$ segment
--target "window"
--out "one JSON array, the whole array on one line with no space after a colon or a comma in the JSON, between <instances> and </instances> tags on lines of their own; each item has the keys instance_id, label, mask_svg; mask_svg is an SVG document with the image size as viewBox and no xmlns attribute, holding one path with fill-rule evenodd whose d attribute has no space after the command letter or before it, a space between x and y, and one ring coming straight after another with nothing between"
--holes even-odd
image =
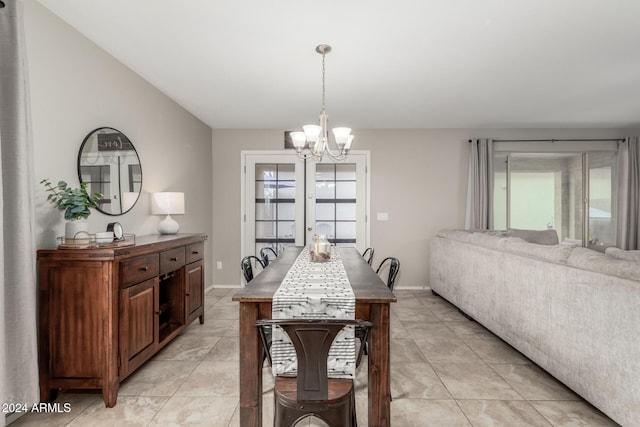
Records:
<instances>
[{"instance_id":1,"label":"window","mask_svg":"<svg viewBox=\"0 0 640 427\"><path fill-rule=\"evenodd\" d=\"M616 222L617 163L616 152L573 152L569 153L557 152L550 153L502 152L495 155L494 196L494 228L499 229L515 228L528 229L556 229L561 243L584 246L602 250L608 246L615 246Z\"/></svg>"}]
</instances>

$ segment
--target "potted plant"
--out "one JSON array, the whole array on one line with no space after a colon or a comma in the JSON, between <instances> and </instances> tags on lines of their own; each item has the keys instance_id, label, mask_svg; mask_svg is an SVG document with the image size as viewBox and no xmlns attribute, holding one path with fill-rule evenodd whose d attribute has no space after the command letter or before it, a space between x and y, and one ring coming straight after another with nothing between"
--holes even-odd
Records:
<instances>
[{"instance_id":1,"label":"potted plant","mask_svg":"<svg viewBox=\"0 0 640 427\"><path fill-rule=\"evenodd\" d=\"M65 238L76 238L79 234L84 232L86 238L88 229L88 225L86 221L91 212L90 208L96 208L98 201L104 196L96 192L91 195L87 192L87 182L82 182L79 188L72 188L64 181L60 181L54 186L48 179L44 179L40 182L45 186L46 191L50 193L47 198L58 210L64 211L64 218L68 221L65 225Z\"/></svg>"}]
</instances>

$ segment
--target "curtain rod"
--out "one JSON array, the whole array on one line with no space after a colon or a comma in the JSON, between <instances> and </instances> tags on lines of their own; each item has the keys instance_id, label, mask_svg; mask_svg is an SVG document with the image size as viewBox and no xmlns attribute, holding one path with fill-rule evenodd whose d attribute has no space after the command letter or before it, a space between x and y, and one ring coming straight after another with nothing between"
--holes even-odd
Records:
<instances>
[{"instance_id":1,"label":"curtain rod","mask_svg":"<svg viewBox=\"0 0 640 427\"><path fill-rule=\"evenodd\" d=\"M515 139L511 140L507 139L493 139L492 142L549 142L553 143L558 142L577 142L600 141L606 141L617 142L624 141L626 138L606 139L599 138L595 139ZM474 140L471 139L467 141L470 143Z\"/></svg>"}]
</instances>

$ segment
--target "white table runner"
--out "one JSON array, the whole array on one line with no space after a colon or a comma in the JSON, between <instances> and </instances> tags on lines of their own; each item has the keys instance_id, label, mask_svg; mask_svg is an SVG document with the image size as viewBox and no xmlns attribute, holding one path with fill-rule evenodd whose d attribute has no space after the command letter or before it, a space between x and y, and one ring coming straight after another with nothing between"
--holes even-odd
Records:
<instances>
[{"instance_id":1,"label":"white table runner","mask_svg":"<svg viewBox=\"0 0 640 427\"><path fill-rule=\"evenodd\" d=\"M330 261L319 263L310 261L308 248L304 247L273 297L272 319L316 318L337 319L355 319L355 297L338 251L336 247L331 247L330 252L331 256ZM348 326L339 333L329 352L328 367L329 376L336 378L355 378L355 344L354 327ZM271 348L273 375L295 376L297 369L295 350L285 333L279 328L274 328Z\"/></svg>"}]
</instances>

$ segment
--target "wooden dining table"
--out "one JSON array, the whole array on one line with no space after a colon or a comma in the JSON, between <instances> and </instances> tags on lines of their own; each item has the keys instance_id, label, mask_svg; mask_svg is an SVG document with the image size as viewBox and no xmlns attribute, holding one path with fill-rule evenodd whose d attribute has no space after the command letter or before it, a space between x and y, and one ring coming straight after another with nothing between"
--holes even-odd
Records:
<instances>
[{"instance_id":1,"label":"wooden dining table","mask_svg":"<svg viewBox=\"0 0 640 427\"><path fill-rule=\"evenodd\" d=\"M372 324L368 341L368 426L383 427L390 426L390 404L391 400L390 379L390 303L397 301L395 296L355 248L339 247L339 252L356 300L356 309L355 318L369 320ZM233 296L233 301L239 302L240 404L240 425L244 427L262 427L262 348L255 322L260 319L270 319L272 312L272 302L274 294L301 251L303 247L288 247L247 285Z\"/></svg>"}]
</instances>

